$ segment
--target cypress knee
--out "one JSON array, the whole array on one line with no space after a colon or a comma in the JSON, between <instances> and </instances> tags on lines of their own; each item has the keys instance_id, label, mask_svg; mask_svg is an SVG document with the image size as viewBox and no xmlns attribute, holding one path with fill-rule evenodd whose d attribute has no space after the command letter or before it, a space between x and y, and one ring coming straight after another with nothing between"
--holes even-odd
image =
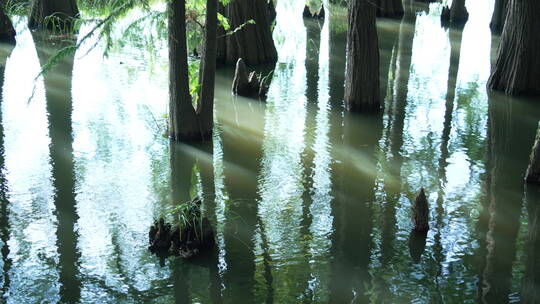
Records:
<instances>
[{"instance_id":1,"label":"cypress knee","mask_svg":"<svg viewBox=\"0 0 540 304\"><path fill-rule=\"evenodd\" d=\"M526 182L531 183L540 184L540 127L539 125L535 139L532 151L530 155L530 162L526 172L526 176L525 178Z\"/></svg>"},{"instance_id":2,"label":"cypress knee","mask_svg":"<svg viewBox=\"0 0 540 304\"><path fill-rule=\"evenodd\" d=\"M429 206L428 201L425 194L424 188L421 188L414 202L413 209L413 213L414 231L425 233L429 230Z\"/></svg>"},{"instance_id":3,"label":"cypress knee","mask_svg":"<svg viewBox=\"0 0 540 304\"><path fill-rule=\"evenodd\" d=\"M375 7L372 1L368 0L350 0L348 11L348 27L345 90L344 96L346 108L351 111L359 112L366 111L375 111L380 109L379 75L379 58L378 39L377 37Z\"/></svg>"},{"instance_id":4,"label":"cypress knee","mask_svg":"<svg viewBox=\"0 0 540 304\"><path fill-rule=\"evenodd\" d=\"M492 68L492 72L488 82L488 88L499 91L503 91L507 94L527 94L540 95L540 17L540 1L536 0L510 0L507 5L507 13L495 64Z\"/></svg>"}]
</instances>

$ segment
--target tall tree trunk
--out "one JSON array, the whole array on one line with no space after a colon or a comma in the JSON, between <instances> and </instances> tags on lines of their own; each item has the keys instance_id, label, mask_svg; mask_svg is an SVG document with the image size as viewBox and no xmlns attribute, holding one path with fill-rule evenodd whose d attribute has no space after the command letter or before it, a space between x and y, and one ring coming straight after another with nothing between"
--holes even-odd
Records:
<instances>
[{"instance_id":1,"label":"tall tree trunk","mask_svg":"<svg viewBox=\"0 0 540 304\"><path fill-rule=\"evenodd\" d=\"M404 12L404 8L403 5L402 0L376 0L377 8L377 16L380 17L398 17L403 16Z\"/></svg>"},{"instance_id":2,"label":"tall tree trunk","mask_svg":"<svg viewBox=\"0 0 540 304\"><path fill-rule=\"evenodd\" d=\"M205 46L201 64L201 77L200 82L201 86L200 97L198 103L197 112L200 122L201 134L204 138L211 134L213 126L213 115L214 95L217 48L217 12L218 0L207 0L207 5L205 29Z\"/></svg>"},{"instance_id":3,"label":"tall tree trunk","mask_svg":"<svg viewBox=\"0 0 540 304\"><path fill-rule=\"evenodd\" d=\"M222 14L229 19L231 31L243 25L243 28L230 35L220 35L218 58L218 62L234 66L239 58L243 58L248 65L257 65L267 63L275 63L277 60L277 53L272 36L269 20L269 6L266 0L232 0L226 7L222 8ZM256 24L246 24L249 20L253 20ZM225 34L221 28L220 33Z\"/></svg>"},{"instance_id":4,"label":"tall tree trunk","mask_svg":"<svg viewBox=\"0 0 540 304\"><path fill-rule=\"evenodd\" d=\"M76 223L79 217L76 211L74 162L73 157L72 118L72 99L71 95L74 54L63 58L54 68L44 75L44 80L49 126L51 167L53 184L56 191L55 204L58 223L56 233L59 256L59 269L60 295L62 303L78 303L81 290L78 267L80 254L77 248L78 235L75 230ZM47 37L38 32L32 32L41 66L45 65L52 56L63 48L69 46L74 46L76 42L76 37L64 37L60 40L52 41ZM62 81L58 81L58 75L62 76Z\"/></svg>"},{"instance_id":5,"label":"tall tree trunk","mask_svg":"<svg viewBox=\"0 0 540 304\"><path fill-rule=\"evenodd\" d=\"M345 104L348 110L357 112L379 110L380 106L379 79L379 53L376 26L375 5L368 0L350 0L348 18L349 26L348 31L345 88Z\"/></svg>"},{"instance_id":6,"label":"tall tree trunk","mask_svg":"<svg viewBox=\"0 0 540 304\"><path fill-rule=\"evenodd\" d=\"M213 108L216 62L217 16L217 0L207 0L207 7L205 33L205 46L201 63L201 70L199 82L201 88L197 108L193 106L192 97L189 91L189 81L186 36L186 21L185 0L170 1L168 18L169 34L169 99L169 131L171 139L178 141L203 140L211 135L213 124Z\"/></svg>"},{"instance_id":7,"label":"tall tree trunk","mask_svg":"<svg viewBox=\"0 0 540 304\"><path fill-rule=\"evenodd\" d=\"M15 39L16 33L12 24L8 16L6 15L5 10L5 0L0 0L0 43L4 42L7 43L13 44L15 43Z\"/></svg>"},{"instance_id":8,"label":"tall tree trunk","mask_svg":"<svg viewBox=\"0 0 540 304\"><path fill-rule=\"evenodd\" d=\"M170 137L176 141L187 140L192 140L200 137L200 133L199 126L195 109L192 104L192 99L189 92L188 59L187 61L185 0L175 0L169 2L168 24L169 32L168 36L169 44L169 120L169 125Z\"/></svg>"},{"instance_id":9,"label":"tall tree trunk","mask_svg":"<svg viewBox=\"0 0 540 304\"><path fill-rule=\"evenodd\" d=\"M490 25L491 30L496 33L501 33L503 29L505 21L506 16L507 6L508 0L496 0L494 9Z\"/></svg>"},{"instance_id":10,"label":"tall tree trunk","mask_svg":"<svg viewBox=\"0 0 540 304\"><path fill-rule=\"evenodd\" d=\"M74 24L74 19L79 18L79 11L77 5L76 0L33 0L31 4L29 19L29 28L33 29L44 28L51 30L55 30L63 32L71 31Z\"/></svg>"},{"instance_id":11,"label":"tall tree trunk","mask_svg":"<svg viewBox=\"0 0 540 304\"><path fill-rule=\"evenodd\" d=\"M493 90L503 91L507 94L540 94L540 38L540 1L536 0L510 0L507 7L507 14L495 65L493 66L491 75L488 82L488 87Z\"/></svg>"}]
</instances>

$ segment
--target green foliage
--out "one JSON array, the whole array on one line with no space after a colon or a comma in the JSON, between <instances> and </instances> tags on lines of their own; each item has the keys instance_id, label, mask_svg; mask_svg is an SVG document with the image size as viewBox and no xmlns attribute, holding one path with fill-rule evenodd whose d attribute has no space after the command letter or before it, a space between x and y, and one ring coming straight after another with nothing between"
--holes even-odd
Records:
<instances>
[{"instance_id":1,"label":"green foliage","mask_svg":"<svg viewBox=\"0 0 540 304\"><path fill-rule=\"evenodd\" d=\"M200 88L199 76L200 66L200 60L194 60L189 62L188 69L189 82L190 94L192 97L192 102L195 108L197 104Z\"/></svg>"},{"instance_id":2,"label":"green foliage","mask_svg":"<svg viewBox=\"0 0 540 304\"><path fill-rule=\"evenodd\" d=\"M202 202L199 197L195 197L195 198L187 202L169 208L169 213L173 216L175 223L177 223L181 231L185 229L193 228L198 227L193 231L197 234L197 238L204 237L202 230L202 215L201 208ZM182 238L183 234L182 232L179 237Z\"/></svg>"},{"instance_id":3,"label":"green foliage","mask_svg":"<svg viewBox=\"0 0 540 304\"><path fill-rule=\"evenodd\" d=\"M27 15L27 6L26 4L21 2L21 1L12 0L8 0L4 2L4 11L6 15L12 15L23 16Z\"/></svg>"}]
</instances>

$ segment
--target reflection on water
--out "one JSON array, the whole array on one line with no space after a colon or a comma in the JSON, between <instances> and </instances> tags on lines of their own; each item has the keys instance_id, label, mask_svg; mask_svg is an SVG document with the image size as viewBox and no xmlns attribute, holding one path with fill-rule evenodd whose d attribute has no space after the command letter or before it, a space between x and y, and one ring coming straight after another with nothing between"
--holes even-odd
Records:
<instances>
[{"instance_id":1,"label":"reflection on water","mask_svg":"<svg viewBox=\"0 0 540 304\"><path fill-rule=\"evenodd\" d=\"M463 29L440 28L441 3L424 4L406 0L404 19L378 21L381 55L381 89L385 98L383 113L376 115L357 115L342 111L346 36L346 8L329 3L325 20L302 20L303 4L297 1L278 1L274 38L280 53L266 102L230 95L232 70L220 69L216 78L215 130L212 141L195 145L172 144L162 137L163 114L167 112L167 57L161 47L150 62L130 39L104 59L99 47L89 53L86 46L34 82L35 75L53 52L70 41L51 41L27 30L24 19L17 20L18 44L13 50L6 46L0 48L1 119L0 134L0 235L2 243L2 302L13 303L299 303L411 303L538 302L538 188L523 188L522 180L540 113L530 100L505 97L485 90L493 48L489 24L493 2L467 1L470 19ZM169 209L197 195L204 198L204 212L215 225L217 243L216 250L189 262L155 257L147 251L148 228L158 216L171 217ZM431 231L423 238L411 233L411 201L420 187L425 187L431 207ZM84 25L78 39L90 29Z\"/></svg>"}]
</instances>

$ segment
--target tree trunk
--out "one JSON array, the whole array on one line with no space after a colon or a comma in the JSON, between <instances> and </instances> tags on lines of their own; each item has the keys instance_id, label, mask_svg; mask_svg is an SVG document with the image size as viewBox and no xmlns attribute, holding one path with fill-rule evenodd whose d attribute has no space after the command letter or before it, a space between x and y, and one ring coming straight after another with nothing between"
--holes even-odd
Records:
<instances>
[{"instance_id":1,"label":"tree trunk","mask_svg":"<svg viewBox=\"0 0 540 304\"><path fill-rule=\"evenodd\" d=\"M169 1L168 27L169 27L169 92L169 125L170 137L176 141L185 140L192 140L200 137L200 131L196 111L192 104L192 99L189 92L188 61L187 60L185 0Z\"/></svg>"},{"instance_id":2,"label":"tree trunk","mask_svg":"<svg viewBox=\"0 0 540 304\"><path fill-rule=\"evenodd\" d=\"M503 91L507 94L540 94L540 38L540 7L540 1L536 0L509 0L507 14L495 65L493 66L491 75L488 82L488 87L493 90Z\"/></svg>"},{"instance_id":3,"label":"tree trunk","mask_svg":"<svg viewBox=\"0 0 540 304\"><path fill-rule=\"evenodd\" d=\"M376 1L377 5L377 16L380 17L398 17L403 16L404 12L404 8L403 5L402 0L378 0Z\"/></svg>"},{"instance_id":4,"label":"tree trunk","mask_svg":"<svg viewBox=\"0 0 540 304\"><path fill-rule=\"evenodd\" d=\"M198 103L197 112L200 122L201 132L203 137L207 137L212 133L213 123L214 90L215 84L216 61L217 49L217 12L218 0L207 0L207 5L205 29L205 46L201 64L201 77L200 82L201 86L200 97Z\"/></svg>"},{"instance_id":5,"label":"tree trunk","mask_svg":"<svg viewBox=\"0 0 540 304\"><path fill-rule=\"evenodd\" d=\"M1 42L13 44L15 43L15 39L16 33L12 24L9 18L5 13L5 8L4 6L5 4L3 0L0 0L0 44Z\"/></svg>"},{"instance_id":6,"label":"tree trunk","mask_svg":"<svg viewBox=\"0 0 540 304\"><path fill-rule=\"evenodd\" d=\"M496 33L501 33L503 29L505 21L506 13L506 8L508 0L496 0L494 9L490 25L491 30Z\"/></svg>"},{"instance_id":7,"label":"tree trunk","mask_svg":"<svg viewBox=\"0 0 540 304\"><path fill-rule=\"evenodd\" d=\"M230 30L234 30L243 25L243 28L233 34L224 36L224 30L220 28L220 38L218 42L219 49L218 52L219 57L217 59L219 63L223 63L234 66L239 58L243 58L248 65L257 65L267 63L275 63L277 60L277 53L272 36L269 20L269 6L266 0L232 0L226 7L222 8L222 14L229 19ZM256 24L246 24L249 20L253 20Z\"/></svg>"},{"instance_id":8,"label":"tree trunk","mask_svg":"<svg viewBox=\"0 0 540 304\"><path fill-rule=\"evenodd\" d=\"M345 83L345 103L348 110L357 112L364 111L380 110L379 76L379 58L378 41L375 20L375 6L367 0L351 0L349 3L349 22L347 46L346 72Z\"/></svg>"},{"instance_id":9,"label":"tree trunk","mask_svg":"<svg viewBox=\"0 0 540 304\"><path fill-rule=\"evenodd\" d=\"M79 18L79 11L77 5L76 0L34 0L31 4L29 19L29 29L36 29L45 28L51 30L56 30L62 32L72 31L74 23L74 19ZM55 16L54 20L49 17Z\"/></svg>"}]
</instances>

